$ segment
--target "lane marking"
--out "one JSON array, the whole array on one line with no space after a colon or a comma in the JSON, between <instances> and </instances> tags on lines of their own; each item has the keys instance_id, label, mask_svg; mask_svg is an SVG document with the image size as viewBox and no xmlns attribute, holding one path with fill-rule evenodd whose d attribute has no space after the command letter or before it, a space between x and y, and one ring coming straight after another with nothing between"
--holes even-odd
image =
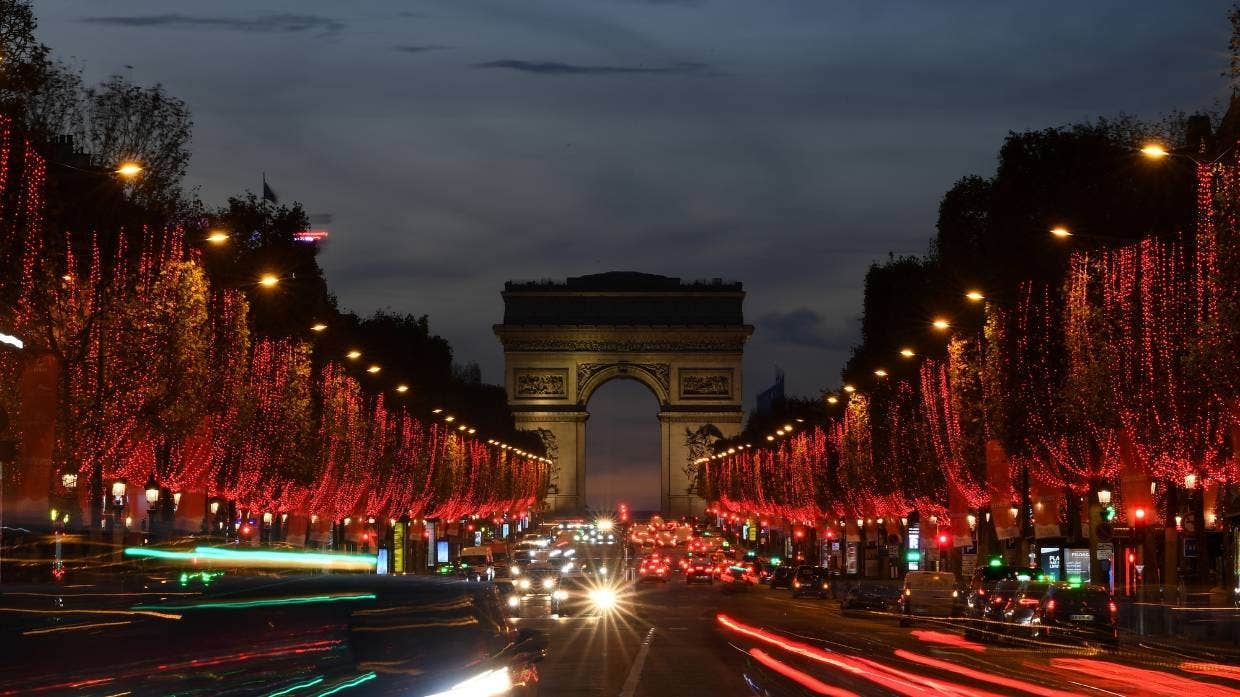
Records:
<instances>
[{"instance_id":1,"label":"lane marking","mask_svg":"<svg viewBox=\"0 0 1240 697\"><path fill-rule=\"evenodd\" d=\"M640 680L641 672L652 642L655 631L653 626L648 632L640 647L637 655L619 694L619 697L632 697Z\"/></svg>"}]
</instances>

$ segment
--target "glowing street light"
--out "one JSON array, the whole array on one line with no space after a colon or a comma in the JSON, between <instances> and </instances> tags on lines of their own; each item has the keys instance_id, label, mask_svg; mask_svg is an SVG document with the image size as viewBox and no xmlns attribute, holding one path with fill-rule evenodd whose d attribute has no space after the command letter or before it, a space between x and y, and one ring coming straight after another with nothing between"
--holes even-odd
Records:
<instances>
[{"instance_id":1,"label":"glowing street light","mask_svg":"<svg viewBox=\"0 0 1240 697\"><path fill-rule=\"evenodd\" d=\"M356 360L360 358L362 354L359 350L354 349L346 353L346 358L350 360Z\"/></svg>"},{"instance_id":2,"label":"glowing street light","mask_svg":"<svg viewBox=\"0 0 1240 697\"><path fill-rule=\"evenodd\" d=\"M965 294L965 297L972 302L979 302L985 299L985 296L979 291L975 290L971 290Z\"/></svg>"},{"instance_id":3,"label":"glowing street light","mask_svg":"<svg viewBox=\"0 0 1240 697\"><path fill-rule=\"evenodd\" d=\"M828 403L833 405L838 403L839 399L835 396L831 395L826 398L826 400Z\"/></svg>"},{"instance_id":4,"label":"glowing street light","mask_svg":"<svg viewBox=\"0 0 1240 697\"><path fill-rule=\"evenodd\" d=\"M311 330L315 332L322 332L327 329L327 325L323 323L317 323L311 326Z\"/></svg>"},{"instance_id":5,"label":"glowing street light","mask_svg":"<svg viewBox=\"0 0 1240 697\"><path fill-rule=\"evenodd\" d=\"M851 394L851 393L855 392L856 388L854 386L846 384L842 388L844 391Z\"/></svg>"},{"instance_id":6,"label":"glowing street light","mask_svg":"<svg viewBox=\"0 0 1240 697\"><path fill-rule=\"evenodd\" d=\"M372 365L367 368L367 372L371 374L378 374L381 370L381 366L377 365Z\"/></svg>"},{"instance_id":7,"label":"glowing street light","mask_svg":"<svg viewBox=\"0 0 1240 697\"><path fill-rule=\"evenodd\" d=\"M209 233L206 238L206 241L214 245L222 245L228 242L231 236L226 232L222 230L214 230Z\"/></svg>"},{"instance_id":8,"label":"glowing street light","mask_svg":"<svg viewBox=\"0 0 1240 697\"><path fill-rule=\"evenodd\" d=\"M1171 154L1163 145L1156 143L1150 143L1141 148L1140 152L1149 159L1161 159L1170 155Z\"/></svg>"},{"instance_id":9,"label":"glowing street light","mask_svg":"<svg viewBox=\"0 0 1240 697\"><path fill-rule=\"evenodd\" d=\"M1056 226L1050 230L1050 234L1060 239L1071 237L1073 233L1063 226Z\"/></svg>"},{"instance_id":10,"label":"glowing street light","mask_svg":"<svg viewBox=\"0 0 1240 697\"><path fill-rule=\"evenodd\" d=\"M943 318L937 318L932 322L932 326L937 330L943 331L949 329L950 329L951 325L949 321Z\"/></svg>"},{"instance_id":11,"label":"glowing street light","mask_svg":"<svg viewBox=\"0 0 1240 697\"><path fill-rule=\"evenodd\" d=\"M878 377L883 378L887 377L888 375L887 371L881 368L874 370L874 375Z\"/></svg>"},{"instance_id":12,"label":"glowing street light","mask_svg":"<svg viewBox=\"0 0 1240 697\"><path fill-rule=\"evenodd\" d=\"M135 161L127 161L120 164L115 171L119 175L126 178L131 178L136 176L143 171L143 167Z\"/></svg>"},{"instance_id":13,"label":"glowing street light","mask_svg":"<svg viewBox=\"0 0 1240 697\"><path fill-rule=\"evenodd\" d=\"M916 354L911 348L907 348L907 347L900 350L900 355L906 358L913 358Z\"/></svg>"},{"instance_id":14,"label":"glowing street light","mask_svg":"<svg viewBox=\"0 0 1240 697\"><path fill-rule=\"evenodd\" d=\"M398 393L403 393L407 392L410 388L406 385L402 384L395 388Z\"/></svg>"},{"instance_id":15,"label":"glowing street light","mask_svg":"<svg viewBox=\"0 0 1240 697\"><path fill-rule=\"evenodd\" d=\"M259 284L264 287L270 288L278 285L280 280L278 276L274 274L268 273L262 275L259 280Z\"/></svg>"}]
</instances>

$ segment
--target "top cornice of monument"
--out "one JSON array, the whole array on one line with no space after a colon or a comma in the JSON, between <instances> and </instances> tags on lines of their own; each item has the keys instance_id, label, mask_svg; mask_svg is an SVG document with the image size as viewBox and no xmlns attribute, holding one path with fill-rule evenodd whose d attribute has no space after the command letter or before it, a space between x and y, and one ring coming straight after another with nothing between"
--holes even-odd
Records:
<instances>
[{"instance_id":1,"label":"top cornice of monument","mask_svg":"<svg viewBox=\"0 0 1240 697\"><path fill-rule=\"evenodd\" d=\"M504 294L519 293L743 293L743 283L718 278L685 282L678 278L631 271L614 271L568 278L562 282L548 279L525 281L509 281L505 283Z\"/></svg>"}]
</instances>

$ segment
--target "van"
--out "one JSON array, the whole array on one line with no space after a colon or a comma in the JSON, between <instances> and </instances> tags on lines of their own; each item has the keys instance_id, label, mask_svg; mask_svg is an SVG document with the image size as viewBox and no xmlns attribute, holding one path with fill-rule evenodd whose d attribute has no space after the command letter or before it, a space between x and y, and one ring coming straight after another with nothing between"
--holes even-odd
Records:
<instances>
[{"instance_id":1,"label":"van","mask_svg":"<svg viewBox=\"0 0 1240 697\"><path fill-rule=\"evenodd\" d=\"M460 565L468 578L472 580L492 580L494 573L494 563L491 550L488 546L463 547L459 560Z\"/></svg>"},{"instance_id":2,"label":"van","mask_svg":"<svg viewBox=\"0 0 1240 697\"><path fill-rule=\"evenodd\" d=\"M900 626L908 626L915 617L940 617L945 618L958 616L961 605L958 579L953 572L920 571L911 571L906 574L900 598L901 615Z\"/></svg>"}]
</instances>

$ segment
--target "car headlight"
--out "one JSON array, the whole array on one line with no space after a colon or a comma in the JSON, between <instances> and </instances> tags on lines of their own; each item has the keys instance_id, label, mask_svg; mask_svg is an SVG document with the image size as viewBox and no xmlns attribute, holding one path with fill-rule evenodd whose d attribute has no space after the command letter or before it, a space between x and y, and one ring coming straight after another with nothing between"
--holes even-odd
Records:
<instances>
[{"instance_id":1,"label":"car headlight","mask_svg":"<svg viewBox=\"0 0 1240 697\"><path fill-rule=\"evenodd\" d=\"M571 571L574 567L574 565L571 561L564 564L561 570L565 572Z\"/></svg>"},{"instance_id":2,"label":"car headlight","mask_svg":"<svg viewBox=\"0 0 1240 697\"><path fill-rule=\"evenodd\" d=\"M493 697L505 694L512 688L512 684L507 667L483 672L467 680L452 686L449 690L430 695L426 697Z\"/></svg>"},{"instance_id":3,"label":"car headlight","mask_svg":"<svg viewBox=\"0 0 1240 697\"><path fill-rule=\"evenodd\" d=\"M519 576L521 572L520 566L514 565L510 567L510 575L515 576Z\"/></svg>"},{"instance_id":4,"label":"car headlight","mask_svg":"<svg viewBox=\"0 0 1240 697\"><path fill-rule=\"evenodd\" d=\"M609 611L615 608L616 604L616 596L615 592L609 589L595 589L590 591L589 596L591 601L596 608L603 611Z\"/></svg>"},{"instance_id":5,"label":"car headlight","mask_svg":"<svg viewBox=\"0 0 1240 697\"><path fill-rule=\"evenodd\" d=\"M825 581L821 586L823 590L828 590L829 588L829 583L825 583Z\"/></svg>"},{"instance_id":6,"label":"car headlight","mask_svg":"<svg viewBox=\"0 0 1240 697\"><path fill-rule=\"evenodd\" d=\"M569 595L567 591L557 589L557 590L553 592L553 598L557 600L566 600Z\"/></svg>"},{"instance_id":7,"label":"car headlight","mask_svg":"<svg viewBox=\"0 0 1240 697\"><path fill-rule=\"evenodd\" d=\"M608 570L606 566L601 566L599 569L599 573L602 575L606 575L608 572Z\"/></svg>"},{"instance_id":8,"label":"car headlight","mask_svg":"<svg viewBox=\"0 0 1240 697\"><path fill-rule=\"evenodd\" d=\"M508 606L514 608L519 606L521 601L520 597L516 595L510 595L507 600Z\"/></svg>"},{"instance_id":9,"label":"car headlight","mask_svg":"<svg viewBox=\"0 0 1240 697\"><path fill-rule=\"evenodd\" d=\"M541 584L543 589L549 590L555 587L556 583L554 579L549 577L543 579Z\"/></svg>"},{"instance_id":10,"label":"car headlight","mask_svg":"<svg viewBox=\"0 0 1240 697\"><path fill-rule=\"evenodd\" d=\"M959 593L957 590L953 590L952 592L952 596L953 598L957 598L959 597Z\"/></svg>"},{"instance_id":11,"label":"car headlight","mask_svg":"<svg viewBox=\"0 0 1240 697\"><path fill-rule=\"evenodd\" d=\"M529 578L523 578L518 580L517 584L518 588L524 590L528 590L531 585Z\"/></svg>"}]
</instances>

